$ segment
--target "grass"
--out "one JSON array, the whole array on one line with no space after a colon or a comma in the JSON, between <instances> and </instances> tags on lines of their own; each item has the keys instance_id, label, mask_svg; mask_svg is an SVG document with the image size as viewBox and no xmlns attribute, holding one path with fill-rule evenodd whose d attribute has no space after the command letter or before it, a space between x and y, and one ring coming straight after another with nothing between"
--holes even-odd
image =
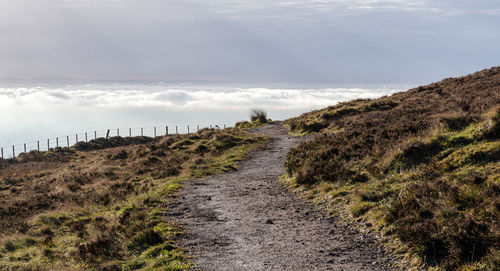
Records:
<instances>
[{"instance_id":1,"label":"grass","mask_svg":"<svg viewBox=\"0 0 500 271\"><path fill-rule=\"evenodd\" d=\"M286 165L288 173L284 181L290 189L301 191L305 196L319 203L332 213L344 217L346 222L358 224L361 230L374 231L384 235L392 249L402 253L417 265L445 270L498 270L500 250L500 139L499 127L500 119L500 68L495 68L464 77L450 79L375 100L357 100L311 112L285 122L295 134L316 133L322 135L298 146L289 153Z\"/></svg>"},{"instance_id":2,"label":"grass","mask_svg":"<svg viewBox=\"0 0 500 271\"><path fill-rule=\"evenodd\" d=\"M250 110L249 115L250 121L253 122L266 123L268 122L267 113L264 109L260 108L254 108Z\"/></svg>"},{"instance_id":3,"label":"grass","mask_svg":"<svg viewBox=\"0 0 500 271\"><path fill-rule=\"evenodd\" d=\"M9 162L0 174L0 269L26 269L49 270L59 269L112 270L188 270L194 268L193 264L176 242L184 233L181 227L164 215L172 198L187 180L236 169L238 162L245 154L266 142L266 138L251 135L241 130L235 129L216 130L204 129L195 134L170 136L155 139L141 138L123 140L119 138L82 143L70 149L55 149L48 152L31 152Z\"/></svg>"},{"instance_id":4,"label":"grass","mask_svg":"<svg viewBox=\"0 0 500 271\"><path fill-rule=\"evenodd\" d=\"M265 125L271 122L271 121L272 120L267 118L267 113L264 109L260 108L254 108L249 111L249 117L250 121L241 121L236 123L235 126L236 128L244 130L260 127Z\"/></svg>"}]
</instances>

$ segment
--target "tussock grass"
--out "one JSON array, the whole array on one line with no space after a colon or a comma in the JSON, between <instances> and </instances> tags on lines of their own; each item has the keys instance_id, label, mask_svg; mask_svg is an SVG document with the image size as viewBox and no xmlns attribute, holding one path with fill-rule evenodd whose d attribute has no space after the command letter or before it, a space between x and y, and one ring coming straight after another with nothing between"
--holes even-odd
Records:
<instances>
[{"instance_id":1,"label":"tussock grass","mask_svg":"<svg viewBox=\"0 0 500 271\"><path fill-rule=\"evenodd\" d=\"M265 125L271 122L271 121L272 120L267 118L267 112L263 109L259 108L255 108L250 110L249 115L250 121L242 121L235 123L235 127L238 129L245 130L260 127Z\"/></svg>"},{"instance_id":2,"label":"tussock grass","mask_svg":"<svg viewBox=\"0 0 500 271\"><path fill-rule=\"evenodd\" d=\"M251 110L250 108L249 117L251 122L267 123L268 121L267 117L267 113L264 109L260 108L252 108Z\"/></svg>"}]
</instances>

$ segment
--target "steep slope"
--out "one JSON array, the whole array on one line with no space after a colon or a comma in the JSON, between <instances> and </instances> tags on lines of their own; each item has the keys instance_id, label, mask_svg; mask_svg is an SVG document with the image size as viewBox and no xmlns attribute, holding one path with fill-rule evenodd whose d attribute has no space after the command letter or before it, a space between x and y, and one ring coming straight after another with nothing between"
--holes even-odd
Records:
<instances>
[{"instance_id":1,"label":"steep slope","mask_svg":"<svg viewBox=\"0 0 500 271\"><path fill-rule=\"evenodd\" d=\"M364 221L373 228L399 240L407 246L406 250L418 254L425 264L451 270L479 267L494 270L500 267L500 136L500 68L492 68L465 77L453 78L374 100L356 100L308 113L286 121L293 133L315 133L320 134L314 140L300 145L291 151L287 157L288 183L302 189L337 212L349 213L357 221Z\"/></svg>"}]
</instances>

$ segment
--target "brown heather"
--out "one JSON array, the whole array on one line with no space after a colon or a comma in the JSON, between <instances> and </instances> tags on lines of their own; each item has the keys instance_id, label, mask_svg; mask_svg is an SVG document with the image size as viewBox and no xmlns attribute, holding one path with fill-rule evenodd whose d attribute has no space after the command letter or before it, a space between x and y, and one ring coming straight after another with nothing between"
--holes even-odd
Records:
<instances>
[{"instance_id":1,"label":"brown heather","mask_svg":"<svg viewBox=\"0 0 500 271\"><path fill-rule=\"evenodd\" d=\"M354 220L373 223L379 230L406 244L409 252L419 256L424 264L447 270L500 270L500 68L497 67L459 78L453 78L374 100L355 100L308 113L285 121L294 134L315 133L319 135L313 140L300 145L289 153L286 165L289 175L295 179L296 185L315 191L328 184L332 187L321 195L327 198L330 205L335 209L349 208Z\"/></svg>"}]
</instances>

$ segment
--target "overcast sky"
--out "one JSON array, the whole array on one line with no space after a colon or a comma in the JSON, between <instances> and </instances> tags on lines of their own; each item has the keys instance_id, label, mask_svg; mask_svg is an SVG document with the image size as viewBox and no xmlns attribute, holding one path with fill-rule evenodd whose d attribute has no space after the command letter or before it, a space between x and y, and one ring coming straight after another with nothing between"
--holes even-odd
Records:
<instances>
[{"instance_id":1,"label":"overcast sky","mask_svg":"<svg viewBox=\"0 0 500 271\"><path fill-rule=\"evenodd\" d=\"M500 0L302 0L135 0L0 0L0 78L17 77L21 78L61 76L88 79L131 80L181 80L192 81L205 80L215 83L241 83L258 85L267 83L326 84L378 84L382 83L415 84L436 81L444 77L462 75L500 64Z\"/></svg>"}]
</instances>

